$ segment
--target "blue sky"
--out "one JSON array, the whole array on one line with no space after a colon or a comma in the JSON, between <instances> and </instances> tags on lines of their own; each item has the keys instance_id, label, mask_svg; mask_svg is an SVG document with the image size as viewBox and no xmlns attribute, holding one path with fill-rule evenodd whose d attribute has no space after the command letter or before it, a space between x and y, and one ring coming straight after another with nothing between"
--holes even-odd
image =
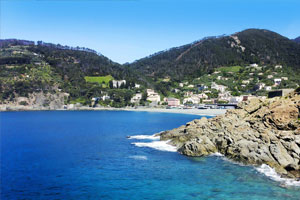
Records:
<instances>
[{"instance_id":1,"label":"blue sky","mask_svg":"<svg viewBox=\"0 0 300 200\"><path fill-rule=\"evenodd\" d=\"M113 60L120 63L131 62L159 51L189 43L207 36L213 36L234 33L249 28L262 28L272 30L290 38L300 37L300 0L295 0L0 0L1 4L0 29L0 39L15 38L37 41L42 40L46 42L59 43L63 45L87 47L94 49Z\"/></svg>"}]
</instances>

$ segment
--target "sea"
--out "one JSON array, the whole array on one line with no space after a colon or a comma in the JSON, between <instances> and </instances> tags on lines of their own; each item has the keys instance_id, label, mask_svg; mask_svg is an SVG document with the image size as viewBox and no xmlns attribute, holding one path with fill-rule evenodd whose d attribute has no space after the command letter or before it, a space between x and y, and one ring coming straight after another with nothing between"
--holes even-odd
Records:
<instances>
[{"instance_id":1,"label":"sea","mask_svg":"<svg viewBox=\"0 0 300 200\"><path fill-rule=\"evenodd\" d=\"M47 200L58 199L66 200L70 199L79 200L95 199L100 200L112 199L137 200L141 199L156 200L190 200L194 199L221 200L233 199L258 200L300 200L300 186L299 182L282 179L267 165L257 167L245 166L229 161L221 155L217 154L206 157L187 157L176 152L176 149L165 142L161 142L154 134L181 126L192 120L201 118L202 116L179 114L121 111L34 111L32 112L0 112L1 154L1 191L1 200L28 200L43 199Z\"/></svg>"}]
</instances>

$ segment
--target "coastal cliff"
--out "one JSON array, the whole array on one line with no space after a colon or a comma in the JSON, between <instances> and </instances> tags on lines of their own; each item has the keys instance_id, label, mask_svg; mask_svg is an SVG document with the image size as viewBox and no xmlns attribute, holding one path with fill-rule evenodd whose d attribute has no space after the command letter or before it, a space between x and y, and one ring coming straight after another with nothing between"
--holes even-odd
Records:
<instances>
[{"instance_id":1,"label":"coastal cliff","mask_svg":"<svg viewBox=\"0 0 300 200\"><path fill-rule=\"evenodd\" d=\"M66 100L69 96L69 94L67 93L63 93L59 92L55 93L46 93L40 92L38 93L32 93L27 96L29 97L17 97L12 101L10 101L0 102L0 111L12 111L31 110L56 110L63 109Z\"/></svg>"},{"instance_id":2,"label":"coastal cliff","mask_svg":"<svg viewBox=\"0 0 300 200\"><path fill-rule=\"evenodd\" d=\"M295 92L287 96L263 100L255 99L239 104L239 109L229 110L223 115L208 119L204 117L190 122L178 128L160 133L161 140L170 140L171 144L177 146L179 152L188 156L204 156L219 152L228 158L245 164L256 165L266 164L275 169L282 177L295 178L300 178L300 123L299 119L300 101L300 95Z\"/></svg>"}]
</instances>

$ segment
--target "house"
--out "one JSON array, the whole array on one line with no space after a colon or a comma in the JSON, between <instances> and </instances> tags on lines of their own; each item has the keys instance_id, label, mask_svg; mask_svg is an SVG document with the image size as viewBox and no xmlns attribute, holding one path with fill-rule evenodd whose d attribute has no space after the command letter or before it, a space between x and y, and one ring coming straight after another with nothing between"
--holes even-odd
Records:
<instances>
[{"instance_id":1,"label":"house","mask_svg":"<svg viewBox=\"0 0 300 200\"><path fill-rule=\"evenodd\" d=\"M282 65L277 65L276 64L275 69L279 69L277 68L281 69L282 67Z\"/></svg>"},{"instance_id":2,"label":"house","mask_svg":"<svg viewBox=\"0 0 300 200\"><path fill-rule=\"evenodd\" d=\"M215 89L223 93L223 91L224 93L227 87L223 85L217 85L214 81L211 86L211 89Z\"/></svg>"},{"instance_id":3,"label":"house","mask_svg":"<svg viewBox=\"0 0 300 200\"><path fill-rule=\"evenodd\" d=\"M258 67L258 64L254 63L255 64L250 64L250 67Z\"/></svg>"},{"instance_id":4,"label":"house","mask_svg":"<svg viewBox=\"0 0 300 200\"><path fill-rule=\"evenodd\" d=\"M194 85L191 84L186 87L190 88L194 88Z\"/></svg>"},{"instance_id":5,"label":"house","mask_svg":"<svg viewBox=\"0 0 300 200\"><path fill-rule=\"evenodd\" d=\"M282 90L278 90L270 91L268 94L268 98L271 98L279 96L280 98L280 96L284 96L288 94L289 93L294 91L294 89L280 89Z\"/></svg>"},{"instance_id":6,"label":"house","mask_svg":"<svg viewBox=\"0 0 300 200\"><path fill-rule=\"evenodd\" d=\"M183 87L185 85L183 83L179 83L179 87Z\"/></svg>"},{"instance_id":7,"label":"house","mask_svg":"<svg viewBox=\"0 0 300 200\"><path fill-rule=\"evenodd\" d=\"M263 76L265 74L261 72L257 74L260 76Z\"/></svg>"},{"instance_id":8,"label":"house","mask_svg":"<svg viewBox=\"0 0 300 200\"><path fill-rule=\"evenodd\" d=\"M245 84L249 84L251 82L248 80L243 80L242 83Z\"/></svg>"},{"instance_id":9,"label":"house","mask_svg":"<svg viewBox=\"0 0 300 200\"><path fill-rule=\"evenodd\" d=\"M263 88L267 91L271 91L272 90L272 86L266 86Z\"/></svg>"},{"instance_id":10,"label":"house","mask_svg":"<svg viewBox=\"0 0 300 200\"><path fill-rule=\"evenodd\" d=\"M229 102L231 104L237 104L243 100L243 97L242 96L239 96L235 97L230 97Z\"/></svg>"},{"instance_id":11,"label":"house","mask_svg":"<svg viewBox=\"0 0 300 200\"><path fill-rule=\"evenodd\" d=\"M113 88L119 88L122 84L125 85L126 84L126 80L114 80L112 81L113 85Z\"/></svg>"},{"instance_id":12,"label":"house","mask_svg":"<svg viewBox=\"0 0 300 200\"><path fill-rule=\"evenodd\" d=\"M140 84L136 84L135 82L135 88L140 88L141 85Z\"/></svg>"},{"instance_id":13,"label":"house","mask_svg":"<svg viewBox=\"0 0 300 200\"><path fill-rule=\"evenodd\" d=\"M199 104L201 101L201 99L208 99L208 96L204 93L200 93L202 94L194 94L184 99L183 102L185 105L187 102L191 102L193 104Z\"/></svg>"},{"instance_id":14,"label":"house","mask_svg":"<svg viewBox=\"0 0 300 200\"><path fill-rule=\"evenodd\" d=\"M282 80L281 78L276 78L278 79L274 79L274 85L276 86L280 85L280 84Z\"/></svg>"},{"instance_id":15,"label":"house","mask_svg":"<svg viewBox=\"0 0 300 200\"><path fill-rule=\"evenodd\" d=\"M160 95L157 93L152 89L147 89L147 100L153 102L160 102Z\"/></svg>"},{"instance_id":16,"label":"house","mask_svg":"<svg viewBox=\"0 0 300 200\"><path fill-rule=\"evenodd\" d=\"M185 98L183 101L183 104L190 103L195 104L199 104L200 102L200 98L196 97L187 97L189 98Z\"/></svg>"},{"instance_id":17,"label":"house","mask_svg":"<svg viewBox=\"0 0 300 200\"><path fill-rule=\"evenodd\" d=\"M221 100L229 101L232 96L230 91L227 91L223 93L219 93L218 95L218 99Z\"/></svg>"},{"instance_id":18,"label":"house","mask_svg":"<svg viewBox=\"0 0 300 200\"><path fill-rule=\"evenodd\" d=\"M273 78L273 75L268 75L267 78L269 79Z\"/></svg>"},{"instance_id":19,"label":"house","mask_svg":"<svg viewBox=\"0 0 300 200\"><path fill-rule=\"evenodd\" d=\"M109 96L105 94L105 95L100 98L104 101L106 100L110 100L110 96Z\"/></svg>"},{"instance_id":20,"label":"house","mask_svg":"<svg viewBox=\"0 0 300 200\"><path fill-rule=\"evenodd\" d=\"M259 83L257 84L258 90L261 90L265 88L265 83Z\"/></svg>"},{"instance_id":21,"label":"house","mask_svg":"<svg viewBox=\"0 0 300 200\"><path fill-rule=\"evenodd\" d=\"M140 93L135 94L131 99L130 102L133 103L139 103L142 98L142 94Z\"/></svg>"},{"instance_id":22,"label":"house","mask_svg":"<svg viewBox=\"0 0 300 200\"><path fill-rule=\"evenodd\" d=\"M165 102L169 103L168 104L168 106L179 106L180 104L180 100L175 98L165 98Z\"/></svg>"},{"instance_id":23,"label":"house","mask_svg":"<svg viewBox=\"0 0 300 200\"><path fill-rule=\"evenodd\" d=\"M287 79L288 81L288 77L281 77L281 79L286 81Z\"/></svg>"},{"instance_id":24,"label":"house","mask_svg":"<svg viewBox=\"0 0 300 200\"><path fill-rule=\"evenodd\" d=\"M176 93L180 92L180 90L176 88L172 90L172 91Z\"/></svg>"},{"instance_id":25,"label":"house","mask_svg":"<svg viewBox=\"0 0 300 200\"><path fill-rule=\"evenodd\" d=\"M208 88L208 86L204 85L197 85L198 91L201 91Z\"/></svg>"}]
</instances>

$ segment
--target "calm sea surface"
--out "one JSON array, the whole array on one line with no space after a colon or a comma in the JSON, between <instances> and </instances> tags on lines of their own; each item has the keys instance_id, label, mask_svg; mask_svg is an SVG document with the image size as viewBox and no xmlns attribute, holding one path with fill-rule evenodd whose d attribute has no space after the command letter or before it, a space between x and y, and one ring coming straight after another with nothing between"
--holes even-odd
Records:
<instances>
[{"instance_id":1,"label":"calm sea surface","mask_svg":"<svg viewBox=\"0 0 300 200\"><path fill-rule=\"evenodd\" d=\"M266 200L289 199L300 200L300 187L284 187L260 173L253 167L240 166L229 162L220 157L214 156L203 158L189 158L174 152L162 151L147 147L138 147L131 143L140 142L154 142L145 140L129 139L125 136L132 135L150 135L168 129L177 127L200 116L178 114L114 111L51 111L47 112L0 112L1 150L1 200L12 199L122 199L130 200L141 199L181 199L185 200L192 199L251 199Z\"/></svg>"}]
</instances>

